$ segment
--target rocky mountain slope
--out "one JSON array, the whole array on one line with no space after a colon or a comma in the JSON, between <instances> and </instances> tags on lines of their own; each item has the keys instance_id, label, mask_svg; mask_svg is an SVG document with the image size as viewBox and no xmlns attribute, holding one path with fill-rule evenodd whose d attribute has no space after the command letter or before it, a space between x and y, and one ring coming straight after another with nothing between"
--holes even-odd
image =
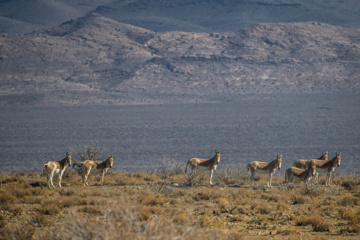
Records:
<instances>
[{"instance_id":1,"label":"rocky mountain slope","mask_svg":"<svg viewBox=\"0 0 360 240\"><path fill-rule=\"evenodd\" d=\"M242 0L95 0L59 0L55 1L41 0L9 0L0 2L0 33L26 33L59 25L66 21L84 16L91 12L97 13L117 21L126 23L158 32L175 31L206 32L225 32L245 28L258 23L285 22L300 22L311 21L327 23L333 25L360 28L360 2L356 0Z\"/></svg>"},{"instance_id":2,"label":"rocky mountain slope","mask_svg":"<svg viewBox=\"0 0 360 240\"><path fill-rule=\"evenodd\" d=\"M360 88L359 78L360 52L360 30L315 22L293 23L270 23L258 24L242 30L218 33L155 32L115 21L97 14L91 14L46 30L23 35L0 34L0 105L25 104L57 105L62 104L116 104L173 99L182 101L201 98L211 100L221 99L225 96L256 93L345 92L357 92Z\"/></svg>"}]
</instances>

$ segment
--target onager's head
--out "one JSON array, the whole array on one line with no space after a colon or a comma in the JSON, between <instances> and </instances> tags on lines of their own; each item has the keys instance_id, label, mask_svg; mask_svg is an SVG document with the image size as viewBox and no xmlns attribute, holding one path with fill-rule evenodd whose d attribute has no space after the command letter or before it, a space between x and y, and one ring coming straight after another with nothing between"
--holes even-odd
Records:
<instances>
[{"instance_id":1,"label":"onager's head","mask_svg":"<svg viewBox=\"0 0 360 240\"><path fill-rule=\"evenodd\" d=\"M71 151L70 153L68 152L66 153L67 157L68 165L70 168L71 164Z\"/></svg>"},{"instance_id":2,"label":"onager's head","mask_svg":"<svg viewBox=\"0 0 360 240\"><path fill-rule=\"evenodd\" d=\"M219 164L220 160L220 151L215 150L215 154L217 154L215 156L216 160L216 164Z\"/></svg>"},{"instance_id":3,"label":"onager's head","mask_svg":"<svg viewBox=\"0 0 360 240\"><path fill-rule=\"evenodd\" d=\"M338 155L338 153L336 153L336 162L338 167L340 167L341 161L341 151Z\"/></svg>"},{"instance_id":4,"label":"onager's head","mask_svg":"<svg viewBox=\"0 0 360 240\"><path fill-rule=\"evenodd\" d=\"M108 153L109 167L112 168L113 166L113 154L111 157Z\"/></svg>"},{"instance_id":5,"label":"onager's head","mask_svg":"<svg viewBox=\"0 0 360 240\"><path fill-rule=\"evenodd\" d=\"M324 160L328 160L328 151L324 152L326 153L322 152L322 156L321 159Z\"/></svg>"},{"instance_id":6,"label":"onager's head","mask_svg":"<svg viewBox=\"0 0 360 240\"><path fill-rule=\"evenodd\" d=\"M282 159L282 155L278 156L280 155L277 155L278 167L279 171L281 169Z\"/></svg>"}]
</instances>

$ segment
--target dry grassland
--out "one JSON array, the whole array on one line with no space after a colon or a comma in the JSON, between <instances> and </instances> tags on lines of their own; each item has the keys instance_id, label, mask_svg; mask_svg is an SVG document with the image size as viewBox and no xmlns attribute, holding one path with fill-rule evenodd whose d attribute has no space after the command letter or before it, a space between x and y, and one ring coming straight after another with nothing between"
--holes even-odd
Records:
<instances>
[{"instance_id":1,"label":"dry grassland","mask_svg":"<svg viewBox=\"0 0 360 240\"><path fill-rule=\"evenodd\" d=\"M0 239L180 239L345 239L360 239L360 176L346 175L332 178L332 187L324 187L325 177L320 177L319 183L308 187L298 184L283 184L283 177L274 177L272 189L266 188L266 176L257 176L256 186L249 186L249 174L242 168L235 169L224 166L215 173L214 186L208 186L208 174L185 175L179 172L180 167L175 169L164 168L160 171L131 173L110 171L105 177L105 186L99 186L100 175L91 175L89 181L90 187L84 187L81 183L81 177L73 170L67 169L62 181L63 188L48 189L45 176L36 171L28 173L1 173L0 178ZM53 184L57 183L56 177Z\"/></svg>"}]
</instances>

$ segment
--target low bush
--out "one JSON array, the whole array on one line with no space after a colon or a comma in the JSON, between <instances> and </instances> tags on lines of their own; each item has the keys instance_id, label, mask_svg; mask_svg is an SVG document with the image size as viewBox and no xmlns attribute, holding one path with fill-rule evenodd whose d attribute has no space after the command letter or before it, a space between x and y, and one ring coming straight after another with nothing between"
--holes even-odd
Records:
<instances>
[{"instance_id":1,"label":"low bush","mask_svg":"<svg viewBox=\"0 0 360 240\"><path fill-rule=\"evenodd\" d=\"M313 231L322 232L329 231L331 225L325 220L320 217L320 216L315 215L313 216L303 216L298 219L296 224L298 225L296 226L305 226L310 225L313 227Z\"/></svg>"}]
</instances>

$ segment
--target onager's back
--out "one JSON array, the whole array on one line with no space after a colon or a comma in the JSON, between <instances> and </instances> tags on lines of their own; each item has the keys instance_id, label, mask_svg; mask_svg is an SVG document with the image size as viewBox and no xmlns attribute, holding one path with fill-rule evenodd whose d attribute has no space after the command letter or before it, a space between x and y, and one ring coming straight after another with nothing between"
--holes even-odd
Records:
<instances>
[{"instance_id":1,"label":"onager's back","mask_svg":"<svg viewBox=\"0 0 360 240\"><path fill-rule=\"evenodd\" d=\"M295 167L300 168L305 170L308 169L306 165L307 163L308 162L312 160L313 159L300 159L296 161L293 165ZM321 156L318 158L313 158L316 160L328 160L328 151L324 152L322 152L322 156Z\"/></svg>"}]
</instances>

